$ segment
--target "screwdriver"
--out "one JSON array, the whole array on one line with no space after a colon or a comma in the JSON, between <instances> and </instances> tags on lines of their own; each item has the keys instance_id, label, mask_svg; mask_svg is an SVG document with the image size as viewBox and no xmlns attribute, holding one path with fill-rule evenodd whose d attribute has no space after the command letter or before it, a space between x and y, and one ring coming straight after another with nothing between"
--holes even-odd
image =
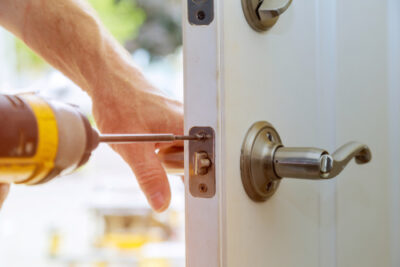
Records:
<instances>
[{"instance_id":1,"label":"screwdriver","mask_svg":"<svg viewBox=\"0 0 400 267\"><path fill-rule=\"evenodd\" d=\"M113 144L127 143L146 142L156 142L158 143L165 142L167 143L177 141L182 141L189 140L187 141L196 140L204 140L208 136L199 134L197 135L185 135L163 134L99 134L99 142Z\"/></svg>"},{"instance_id":2,"label":"screwdriver","mask_svg":"<svg viewBox=\"0 0 400 267\"><path fill-rule=\"evenodd\" d=\"M90 124L88 119L80 112L76 106L46 99L35 94L23 94L21 95L0 95L0 183L10 183L32 185L45 183L60 175L71 172L86 163L89 159L93 150L97 148L99 143L120 144L144 142L150 142L159 143L189 140L200 141L209 138L205 135L176 135L168 133L152 134L99 134ZM158 156L165 165L169 164L174 169L182 170L183 160L183 147L171 146L159 151Z\"/></svg>"}]
</instances>

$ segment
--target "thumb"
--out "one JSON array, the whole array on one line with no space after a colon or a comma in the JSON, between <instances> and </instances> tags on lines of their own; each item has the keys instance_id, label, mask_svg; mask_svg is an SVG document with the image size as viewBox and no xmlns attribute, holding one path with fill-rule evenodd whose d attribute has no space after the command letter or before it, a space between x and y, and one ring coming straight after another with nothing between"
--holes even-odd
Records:
<instances>
[{"instance_id":1,"label":"thumb","mask_svg":"<svg viewBox=\"0 0 400 267\"><path fill-rule=\"evenodd\" d=\"M136 176L137 180L149 203L155 211L161 212L168 208L170 202L171 196L169 184L165 171L155 153L155 148L154 144L135 144L133 145L125 145L119 148L118 150L125 160L131 167Z\"/></svg>"},{"instance_id":2,"label":"thumb","mask_svg":"<svg viewBox=\"0 0 400 267\"><path fill-rule=\"evenodd\" d=\"M0 207L1 209L2 205L8 194L10 186L8 185L10 184L0 184Z\"/></svg>"}]
</instances>

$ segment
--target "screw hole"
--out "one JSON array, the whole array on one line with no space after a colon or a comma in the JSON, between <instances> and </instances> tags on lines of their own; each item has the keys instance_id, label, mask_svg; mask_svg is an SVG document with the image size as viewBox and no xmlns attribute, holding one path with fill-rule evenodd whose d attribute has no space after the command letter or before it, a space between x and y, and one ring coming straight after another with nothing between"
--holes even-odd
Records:
<instances>
[{"instance_id":1,"label":"screw hole","mask_svg":"<svg viewBox=\"0 0 400 267\"><path fill-rule=\"evenodd\" d=\"M202 193L206 193L208 190L208 188L206 184L200 184L199 187L199 191Z\"/></svg>"},{"instance_id":2,"label":"screw hole","mask_svg":"<svg viewBox=\"0 0 400 267\"><path fill-rule=\"evenodd\" d=\"M269 192L273 187L273 182L269 182L266 187L266 191Z\"/></svg>"},{"instance_id":3,"label":"screw hole","mask_svg":"<svg viewBox=\"0 0 400 267\"><path fill-rule=\"evenodd\" d=\"M275 140L273 136L270 132L267 132L266 135L268 139L270 142L274 142Z\"/></svg>"},{"instance_id":4,"label":"screw hole","mask_svg":"<svg viewBox=\"0 0 400 267\"><path fill-rule=\"evenodd\" d=\"M203 20L205 19L206 15L204 11L201 10L197 12L197 16L198 20L202 21Z\"/></svg>"}]
</instances>

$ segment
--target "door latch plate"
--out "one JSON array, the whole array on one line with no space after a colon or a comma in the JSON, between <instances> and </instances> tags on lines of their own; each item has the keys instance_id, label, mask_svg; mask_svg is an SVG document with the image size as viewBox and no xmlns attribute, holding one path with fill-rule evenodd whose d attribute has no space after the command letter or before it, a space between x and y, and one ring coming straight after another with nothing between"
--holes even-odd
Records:
<instances>
[{"instance_id":1,"label":"door latch plate","mask_svg":"<svg viewBox=\"0 0 400 267\"><path fill-rule=\"evenodd\" d=\"M189 144L189 191L193 197L204 198L212 198L215 194L216 190L215 173L215 134L214 130L210 127L192 127L189 132L190 135L202 135L206 137L202 140L190 141ZM200 159L203 163L205 159L207 164L206 168L202 167L200 172L199 169L199 163Z\"/></svg>"}]
</instances>

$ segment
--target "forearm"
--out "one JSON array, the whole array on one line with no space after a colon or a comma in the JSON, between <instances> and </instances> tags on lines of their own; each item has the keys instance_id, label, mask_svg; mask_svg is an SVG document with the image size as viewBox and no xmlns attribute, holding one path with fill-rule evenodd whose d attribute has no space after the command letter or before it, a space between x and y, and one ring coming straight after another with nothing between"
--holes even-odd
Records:
<instances>
[{"instance_id":1,"label":"forearm","mask_svg":"<svg viewBox=\"0 0 400 267\"><path fill-rule=\"evenodd\" d=\"M62 72L92 96L115 94L111 89L117 87L123 89L125 83L135 84L139 88L149 86L138 70L132 66L129 55L125 51L104 28L92 10L85 2L78 0L3 0L0 4L0 23L20 38L47 61Z\"/></svg>"}]
</instances>

